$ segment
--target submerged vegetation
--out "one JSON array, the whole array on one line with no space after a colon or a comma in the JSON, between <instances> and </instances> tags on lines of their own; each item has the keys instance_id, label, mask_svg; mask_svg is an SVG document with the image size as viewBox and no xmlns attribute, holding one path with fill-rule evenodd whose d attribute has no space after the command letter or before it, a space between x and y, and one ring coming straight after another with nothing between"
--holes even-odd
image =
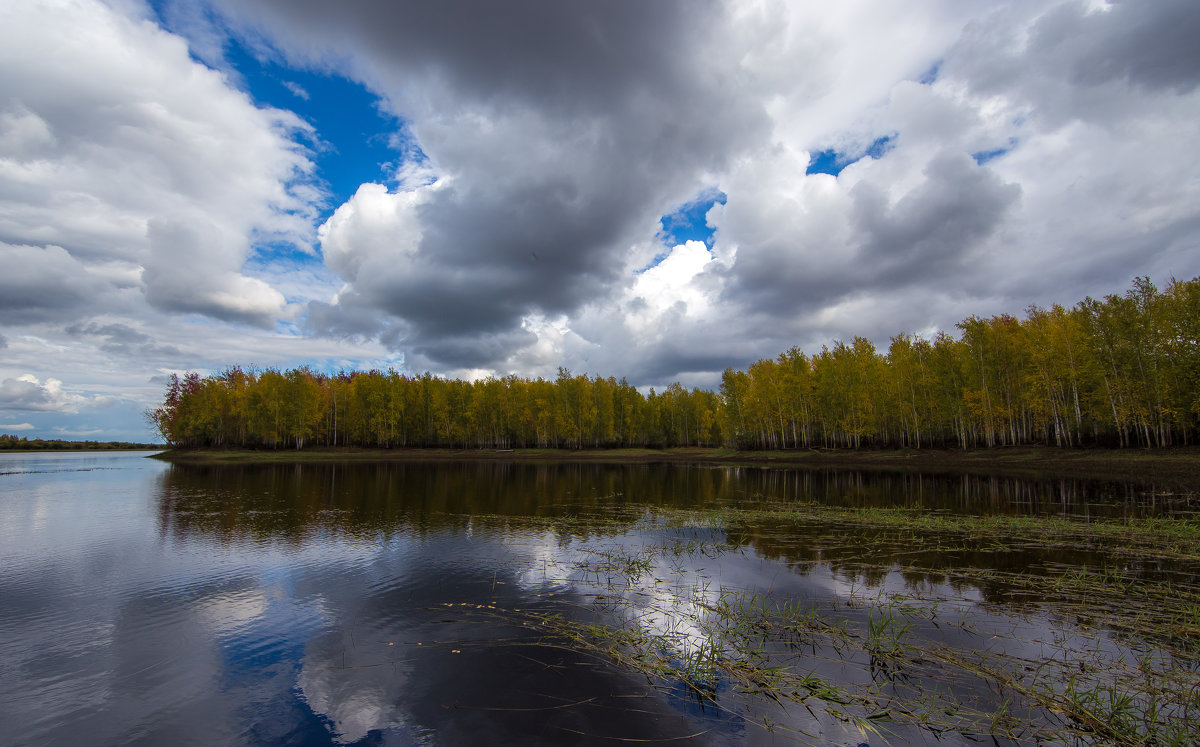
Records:
<instances>
[{"instance_id":1,"label":"submerged vegetation","mask_svg":"<svg viewBox=\"0 0 1200 747\"><path fill-rule=\"evenodd\" d=\"M1010 740L1020 744L1192 745L1200 734L1200 590L1188 568L1196 568L1199 526L1192 518L1161 519L1155 524L1031 517L975 523L952 517L932 520L911 511L880 509L850 511L814 504L784 504L764 500L752 505L691 511L628 506L624 515L573 517L489 517L508 532L527 522L555 534L564 554L541 567L543 589L574 589L571 614L550 603L557 592L545 592L547 603L509 607L492 598L442 604L456 624L518 624L531 636L509 644L564 649L593 657L598 667L615 665L639 673L667 696L683 699L716 719L734 719L799 743L820 744L836 733L875 735L904 744L920 732L938 740L957 734L972 741ZM771 526L784 538L792 528L816 522L854 542L873 530L895 534L911 550L879 565L873 560L829 569L847 592L810 598L721 578L738 566L722 566L722 558L765 549L755 537ZM1064 544L1099 546L1113 550L1112 563L1098 568L1062 566L1007 572L966 564L951 570L925 567L917 559L929 551L941 554L1004 543L1055 558ZM1161 570L1165 558L1177 571L1147 583L1146 568ZM440 643L457 648L480 642L469 638ZM982 586L993 590L987 603L974 598ZM802 576L816 573L805 562L792 565ZM489 516L473 515L473 527L486 526Z\"/></svg>"},{"instance_id":2,"label":"submerged vegetation","mask_svg":"<svg viewBox=\"0 0 1200 747\"><path fill-rule=\"evenodd\" d=\"M1022 321L1008 315L963 320L958 339L942 332L932 340L899 334L884 354L863 337L808 355L797 348L724 375L719 393L673 385L645 396L623 379L573 375L562 368L554 381L511 376L471 382L377 371L325 375L307 369L252 371L232 368L218 375L173 377L162 405L150 414L165 440L175 447L301 448L307 445L379 447L562 448L709 446L767 449L823 447L969 447L1024 444L1133 446L1154 447L1196 443L1200 434L1200 279L1173 281L1163 292L1141 277L1126 294L1082 301L1071 309L1031 307Z\"/></svg>"},{"instance_id":3,"label":"submerged vegetation","mask_svg":"<svg viewBox=\"0 0 1200 747\"><path fill-rule=\"evenodd\" d=\"M858 510L763 500L747 505L694 512L657 508L641 516L642 536L657 528L660 542L640 545L606 544L594 520L574 558L548 571L593 589L591 606L604 614L599 622L536 608L506 610L491 604L455 604L466 619L518 621L541 636L535 645L564 646L641 673L665 691L803 743L820 744L833 726L888 738L919 730L940 739L957 733L971 740L1013 740L1019 743L1188 745L1200 737L1200 593L1191 573L1147 583L1139 568L1160 568L1164 561L1194 568L1200 560L1200 525L1193 518L1087 522L1069 518L931 516L906 510ZM1080 545L1113 553L1111 565L1019 573L966 565L947 571L904 562L876 566L870 560L835 571L850 588L847 596L806 600L770 590L720 584L694 567L739 551L767 526L780 530L808 523L827 524L831 536L877 531L896 535L916 558L931 550L939 554L1003 544L1054 556L1065 546ZM1000 591L1002 606L981 609L971 590L984 586ZM547 527L571 535L571 519L548 519ZM627 519L617 519L613 532L627 531ZM900 587L885 582L890 576L906 579ZM795 719L799 707L812 719Z\"/></svg>"},{"instance_id":4,"label":"submerged vegetation","mask_svg":"<svg viewBox=\"0 0 1200 747\"><path fill-rule=\"evenodd\" d=\"M444 554L450 537L470 543L474 572L453 568L469 581L421 602L420 626L391 617L377 628L386 638L347 667L345 677L437 650L449 656L495 656L497 651L542 662L564 653L571 666L547 662L556 683L588 668L637 676L689 714L688 732L732 742L746 730L766 729L783 741L808 744L849 743L961 743L1191 745L1200 737L1200 522L1189 498L1092 484L763 469L493 462L432 464L381 461L376 463L177 465L165 474L157 513L162 536L183 543L198 536L227 545L281 541L292 547L354 536L378 548L431 539Z\"/></svg>"}]
</instances>

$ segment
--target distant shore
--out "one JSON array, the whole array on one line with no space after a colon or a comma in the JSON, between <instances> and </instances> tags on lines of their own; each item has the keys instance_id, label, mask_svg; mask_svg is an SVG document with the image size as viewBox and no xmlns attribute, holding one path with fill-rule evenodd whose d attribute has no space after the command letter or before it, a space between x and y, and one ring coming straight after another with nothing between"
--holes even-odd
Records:
<instances>
[{"instance_id":1,"label":"distant shore","mask_svg":"<svg viewBox=\"0 0 1200 747\"><path fill-rule=\"evenodd\" d=\"M0 454L10 453L77 452L122 451L160 451L170 448L164 445L96 442L46 442L42 445L30 443L16 446L0 445Z\"/></svg>"},{"instance_id":2,"label":"distant shore","mask_svg":"<svg viewBox=\"0 0 1200 747\"><path fill-rule=\"evenodd\" d=\"M1200 447L1161 449L1070 449L1029 446L970 450L840 450L746 451L716 448L626 449L569 450L553 449L425 449L411 448L377 449L328 447L298 450L258 450L220 449L169 450L152 457L179 464L229 464L335 462L424 462L479 461L605 464L658 464L726 465L820 469L859 469L951 475L962 474L1041 478L1097 479L1127 481L1165 492L1200 494Z\"/></svg>"}]
</instances>

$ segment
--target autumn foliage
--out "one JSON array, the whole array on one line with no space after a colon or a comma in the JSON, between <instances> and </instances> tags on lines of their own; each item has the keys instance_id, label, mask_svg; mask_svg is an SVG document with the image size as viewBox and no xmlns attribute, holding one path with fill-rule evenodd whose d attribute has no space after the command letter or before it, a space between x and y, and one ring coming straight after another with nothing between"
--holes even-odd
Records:
<instances>
[{"instance_id":1,"label":"autumn foliage","mask_svg":"<svg viewBox=\"0 0 1200 747\"><path fill-rule=\"evenodd\" d=\"M623 380L573 376L564 369L555 381L509 377L471 382L441 379L427 374L411 377L392 371L353 372L327 376L305 369L254 373L235 368L216 376L173 378L163 407L153 414L167 442L179 446L302 447L309 444L378 447L464 447L497 448L536 447L575 448L628 446L715 445L725 440L718 420L721 409L717 394L672 385L661 393L645 396Z\"/></svg>"},{"instance_id":2,"label":"autumn foliage","mask_svg":"<svg viewBox=\"0 0 1200 747\"><path fill-rule=\"evenodd\" d=\"M900 334L883 353L864 337L832 345L811 356L796 348L740 370L725 370L719 393L673 385L645 396L624 380L576 375L561 369L555 381L508 376L471 382L377 371L325 375L308 369L247 371L235 367L217 375L172 377L163 405L150 414L166 441L180 447L301 448L305 446L512 448L530 447L719 446L766 449L821 447L969 447L1041 443L1055 445L1163 446L1196 442L1200 424L1200 279L1173 281L1163 292L1142 277L1125 294L1085 300L1072 308L1028 309L1023 321L1008 315L963 320L957 337L942 333L931 340Z\"/></svg>"}]
</instances>

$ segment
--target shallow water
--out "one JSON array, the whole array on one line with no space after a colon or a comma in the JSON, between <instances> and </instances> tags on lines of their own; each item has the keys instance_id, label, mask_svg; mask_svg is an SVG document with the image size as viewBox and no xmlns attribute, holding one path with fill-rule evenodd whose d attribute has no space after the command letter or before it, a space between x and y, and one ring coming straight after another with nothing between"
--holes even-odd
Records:
<instances>
[{"instance_id":1,"label":"shallow water","mask_svg":"<svg viewBox=\"0 0 1200 747\"><path fill-rule=\"evenodd\" d=\"M1127 661L1147 652L1146 644L1080 624L1065 608L1041 605L1006 579L1120 562L1107 548L1067 549L966 545L916 550L900 536L827 523L764 520L736 527L705 518L714 509L773 502L854 507L904 507L957 515L1064 515L1076 518L1156 516L1179 508L1119 485L1081 481L1037 482L655 465L339 464L184 467L133 454L0 454L0 740L7 744L563 744L644 740L677 743L885 743L863 723L881 724L890 744L971 743L979 734L933 731L899 719L829 706L829 701L758 696L716 670L704 678L703 660L715 640L745 642L747 629L730 630L729 608L804 609L844 627L848 635L760 626L758 648L771 664L886 701L910 699L934 687L952 690L956 701L990 714L1007 697L930 659L899 665L870 645L889 638L867 635L886 613L907 644L1032 660L1052 647L1063 655ZM701 677L646 676L571 637L593 623L647 640L658 661ZM1121 568L1129 577L1159 584L1195 579L1195 567L1166 563ZM988 582L955 574L964 567L999 573Z\"/></svg>"}]
</instances>

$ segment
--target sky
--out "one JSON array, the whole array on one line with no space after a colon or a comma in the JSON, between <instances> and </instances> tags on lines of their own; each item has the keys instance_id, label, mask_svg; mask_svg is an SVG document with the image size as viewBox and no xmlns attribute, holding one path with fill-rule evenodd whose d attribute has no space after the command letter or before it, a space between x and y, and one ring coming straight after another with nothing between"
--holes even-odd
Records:
<instances>
[{"instance_id":1,"label":"sky","mask_svg":"<svg viewBox=\"0 0 1200 747\"><path fill-rule=\"evenodd\" d=\"M1193 0L1081 1L928 0L821 3L756 0L445 0L435 3L382 0L8 0L0 5L0 432L42 438L153 440L143 412L160 403L169 374L240 367L425 372L447 377L555 376L558 368L660 388L671 382L715 389L722 371L799 346L812 354L834 341L868 336L883 350L898 332L931 336L972 315L988 316L1123 292L1137 275L1159 283L1200 276L1200 7Z\"/></svg>"}]
</instances>

